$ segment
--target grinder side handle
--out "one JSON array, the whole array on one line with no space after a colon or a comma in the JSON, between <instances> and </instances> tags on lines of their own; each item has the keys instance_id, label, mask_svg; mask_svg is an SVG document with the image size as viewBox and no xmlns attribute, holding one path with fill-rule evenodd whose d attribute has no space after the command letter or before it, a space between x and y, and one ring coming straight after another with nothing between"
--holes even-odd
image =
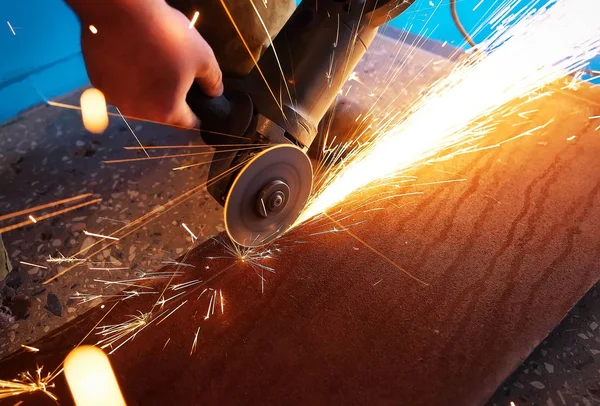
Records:
<instances>
[{"instance_id":1,"label":"grinder side handle","mask_svg":"<svg viewBox=\"0 0 600 406\"><path fill-rule=\"evenodd\" d=\"M186 101L192 110L201 121L200 126L203 140L209 145L213 145L231 143L241 143L248 142L251 140L244 137L253 115L253 105L249 96L245 93L241 91L233 89L229 90L219 97L211 97L205 94L195 81L186 95Z\"/></svg>"}]
</instances>

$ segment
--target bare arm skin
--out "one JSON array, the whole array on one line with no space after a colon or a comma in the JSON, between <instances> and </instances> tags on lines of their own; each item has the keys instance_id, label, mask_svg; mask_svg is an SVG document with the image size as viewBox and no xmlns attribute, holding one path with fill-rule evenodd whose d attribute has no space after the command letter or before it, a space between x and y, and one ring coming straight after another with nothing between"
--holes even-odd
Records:
<instances>
[{"instance_id":1,"label":"bare arm skin","mask_svg":"<svg viewBox=\"0 0 600 406\"><path fill-rule=\"evenodd\" d=\"M109 103L115 105L126 115L186 127L197 127L198 120L185 101L185 97L194 79L208 96L218 96L223 93L222 74L211 48L196 30L189 28L189 19L162 0L65 0L79 17L82 25L81 36L82 49L88 74L93 86L103 91ZM87 28L92 24L99 30L95 35Z\"/></svg>"}]
</instances>

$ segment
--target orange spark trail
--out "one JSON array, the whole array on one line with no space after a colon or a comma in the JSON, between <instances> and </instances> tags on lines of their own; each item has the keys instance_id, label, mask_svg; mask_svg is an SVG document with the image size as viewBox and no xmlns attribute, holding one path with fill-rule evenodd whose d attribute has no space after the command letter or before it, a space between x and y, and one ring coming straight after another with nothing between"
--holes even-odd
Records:
<instances>
[{"instance_id":1,"label":"orange spark trail","mask_svg":"<svg viewBox=\"0 0 600 406\"><path fill-rule=\"evenodd\" d=\"M83 203L50 213L46 215L40 216L36 218L37 222L62 214L93 204L100 202L102 199L99 198L94 200ZM2 228L0 228L0 234L5 232L14 230L34 223L29 219L26 221Z\"/></svg>"},{"instance_id":2,"label":"orange spark trail","mask_svg":"<svg viewBox=\"0 0 600 406\"><path fill-rule=\"evenodd\" d=\"M388 126L377 134L372 142L357 147L343 163L333 168L296 222L296 226L340 204L353 193L376 181L390 179L419 164L443 155L471 152L478 149L476 142L496 127L490 115L512 101L521 98L523 103L528 102L527 97L543 86L583 68L591 58L595 57L600 49L600 3L596 0L553 0L538 9L535 3L518 15L506 12L520 0L509 0L498 15L510 15L498 23L497 29L489 39L478 45L479 53L467 55L448 77L437 82L406 112L392 112ZM444 152L449 148L454 148L452 153Z\"/></svg>"},{"instance_id":3,"label":"orange spark trail","mask_svg":"<svg viewBox=\"0 0 600 406\"><path fill-rule=\"evenodd\" d=\"M6 220L11 218L30 213L41 210L46 208L51 207L81 199L88 197L93 195L91 193L87 193L69 198L41 205L31 208L7 214L0 217L0 221Z\"/></svg>"}]
</instances>

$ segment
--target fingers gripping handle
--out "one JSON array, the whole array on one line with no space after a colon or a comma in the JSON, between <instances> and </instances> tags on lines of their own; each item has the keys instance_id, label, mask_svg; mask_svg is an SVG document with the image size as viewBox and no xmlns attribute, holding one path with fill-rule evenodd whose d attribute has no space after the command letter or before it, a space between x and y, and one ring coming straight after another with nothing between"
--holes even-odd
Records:
<instances>
[{"instance_id":1,"label":"fingers gripping handle","mask_svg":"<svg viewBox=\"0 0 600 406\"><path fill-rule=\"evenodd\" d=\"M201 129L209 131L219 131L225 124L232 112L232 106L228 99L223 95L214 98L206 95L201 89L199 85L194 82L187 95L186 101L192 110L201 121Z\"/></svg>"},{"instance_id":2,"label":"fingers gripping handle","mask_svg":"<svg viewBox=\"0 0 600 406\"><path fill-rule=\"evenodd\" d=\"M192 110L201 121L200 125L203 140L209 145L213 145L227 143L237 143L244 142L246 133L250 125L253 114L253 104L250 98L245 92L237 90L226 91L224 95L214 98L206 95L195 82L190 89L186 97L186 101ZM247 142L251 141L248 137Z\"/></svg>"}]
</instances>

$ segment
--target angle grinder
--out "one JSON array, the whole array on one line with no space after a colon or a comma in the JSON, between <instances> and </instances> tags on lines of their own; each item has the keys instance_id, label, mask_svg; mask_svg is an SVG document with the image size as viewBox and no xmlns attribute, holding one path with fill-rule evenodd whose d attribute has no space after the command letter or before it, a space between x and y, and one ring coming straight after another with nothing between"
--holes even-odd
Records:
<instances>
[{"instance_id":1,"label":"angle grinder","mask_svg":"<svg viewBox=\"0 0 600 406\"><path fill-rule=\"evenodd\" d=\"M251 247L267 244L288 230L302 211L311 194L313 171L307 152L318 132L318 125L334 102L339 92L375 37L378 27L406 10L414 0L303 0L249 74L245 78L225 81L225 91L222 97L209 98L194 83L187 96L187 102L201 121L201 135L205 143L214 147L215 151L209 170L207 188L212 197L224 207L224 222L227 233L236 244ZM186 8L193 9L194 1L190 0Z\"/></svg>"}]
</instances>

